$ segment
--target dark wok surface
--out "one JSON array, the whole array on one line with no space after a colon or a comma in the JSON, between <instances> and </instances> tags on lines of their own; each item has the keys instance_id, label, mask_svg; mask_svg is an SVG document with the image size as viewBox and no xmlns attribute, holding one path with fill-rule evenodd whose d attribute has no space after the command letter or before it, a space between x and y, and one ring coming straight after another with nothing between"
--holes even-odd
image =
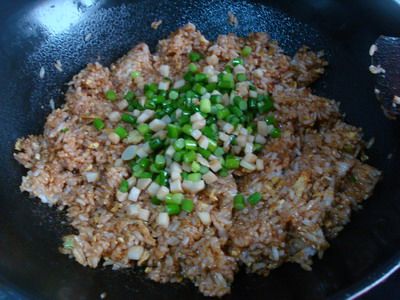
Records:
<instances>
[{"instance_id":1,"label":"dark wok surface","mask_svg":"<svg viewBox=\"0 0 400 300\"><path fill-rule=\"evenodd\" d=\"M376 142L370 153L370 163L384 171L384 178L377 187L374 196L366 202L363 210L353 215L353 220L333 242L322 260L316 259L312 272L302 271L299 266L288 264L274 271L266 278L238 273L231 293L226 299L259 299L267 297L271 299L320 299L328 297L341 298L355 294L374 282L400 262L400 178L397 174L400 167L400 129L398 123L385 119L373 94L373 79L368 72L369 59L368 52L369 46L380 34L400 36L400 5L390 0L324 1L262 1L247 2L213 1L116 1L104 0L58 1L3 1L0 5L0 118L1 122L0 137L0 276L28 297L55 299L97 299L102 292L107 292L108 298L163 299L199 299L203 297L189 284L178 285L174 284L160 285L145 279L139 271L124 271L114 272L109 269L94 269L84 268L57 251L62 235L71 231L61 213L21 194L18 188L24 170L12 158L13 144L18 137L41 132L46 116L50 111L49 100L53 98L57 106L61 105L66 82L89 62L98 60L107 65L130 49L136 42L145 41L153 47L158 40L190 20L209 38L232 31L242 35L254 31L268 31L289 54L304 43L315 49L326 49L330 66L324 78L314 87L320 95L328 96L339 101L348 121L364 128L366 140L375 136ZM230 9L239 19L239 27L228 26L225 16ZM163 23L156 32L149 25L156 19L162 19ZM63 72L59 72L52 66L57 59L63 63ZM45 67L45 78L40 81L39 72L41 66ZM85 41L89 33L91 38Z\"/></svg>"}]
</instances>

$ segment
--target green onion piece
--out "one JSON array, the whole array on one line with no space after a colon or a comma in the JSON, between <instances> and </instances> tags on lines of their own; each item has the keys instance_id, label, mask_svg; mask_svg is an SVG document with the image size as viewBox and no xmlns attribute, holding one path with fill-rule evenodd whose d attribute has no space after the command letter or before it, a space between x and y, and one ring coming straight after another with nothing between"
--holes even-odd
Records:
<instances>
[{"instance_id":1,"label":"green onion piece","mask_svg":"<svg viewBox=\"0 0 400 300\"><path fill-rule=\"evenodd\" d=\"M161 204L161 200L159 199L155 196L154 195L151 199L151 202L152 204L157 206Z\"/></svg>"},{"instance_id":2,"label":"green onion piece","mask_svg":"<svg viewBox=\"0 0 400 300\"><path fill-rule=\"evenodd\" d=\"M192 62L197 62L203 58L203 55L197 52L193 51L192 50L189 54L189 60Z\"/></svg>"},{"instance_id":3,"label":"green onion piece","mask_svg":"<svg viewBox=\"0 0 400 300\"><path fill-rule=\"evenodd\" d=\"M281 131L278 127L274 127L272 131L270 132L270 136L273 138L277 138L281 137Z\"/></svg>"},{"instance_id":4,"label":"green onion piece","mask_svg":"<svg viewBox=\"0 0 400 300\"><path fill-rule=\"evenodd\" d=\"M256 193L251 194L248 198L247 200L250 204L254 206L255 205L259 202L261 201L262 197L260 193L258 192L254 192Z\"/></svg>"},{"instance_id":5,"label":"green onion piece","mask_svg":"<svg viewBox=\"0 0 400 300\"><path fill-rule=\"evenodd\" d=\"M207 91L205 87L199 83L197 83L193 86L192 90L193 88L193 91L200 95L202 95L206 93Z\"/></svg>"},{"instance_id":6,"label":"green onion piece","mask_svg":"<svg viewBox=\"0 0 400 300\"><path fill-rule=\"evenodd\" d=\"M185 148L185 140L182 138L180 138L176 140L174 144L174 149L177 151L181 150Z\"/></svg>"},{"instance_id":7,"label":"green onion piece","mask_svg":"<svg viewBox=\"0 0 400 300\"><path fill-rule=\"evenodd\" d=\"M208 148L209 151L214 152L217 148L217 142L211 139L209 139L209 143Z\"/></svg>"},{"instance_id":8,"label":"green onion piece","mask_svg":"<svg viewBox=\"0 0 400 300\"><path fill-rule=\"evenodd\" d=\"M117 95L116 91L109 89L111 90L107 90L105 93L105 98L110 101L114 101L117 100Z\"/></svg>"},{"instance_id":9,"label":"green onion piece","mask_svg":"<svg viewBox=\"0 0 400 300\"><path fill-rule=\"evenodd\" d=\"M238 82L242 82L247 80L247 78L246 74L242 73L240 73L236 75L236 79Z\"/></svg>"},{"instance_id":10,"label":"green onion piece","mask_svg":"<svg viewBox=\"0 0 400 300\"><path fill-rule=\"evenodd\" d=\"M211 111L211 103L210 99L201 99L200 102L200 111L204 113L210 113Z\"/></svg>"},{"instance_id":11,"label":"green onion piece","mask_svg":"<svg viewBox=\"0 0 400 300\"><path fill-rule=\"evenodd\" d=\"M214 152L215 155L219 157L221 157L225 152L223 148L221 147L217 147L215 151Z\"/></svg>"},{"instance_id":12,"label":"green onion piece","mask_svg":"<svg viewBox=\"0 0 400 300\"><path fill-rule=\"evenodd\" d=\"M193 151L187 151L189 152L185 152L185 154L183 156L183 161L186 163L192 163L196 158L196 153Z\"/></svg>"},{"instance_id":13,"label":"green onion piece","mask_svg":"<svg viewBox=\"0 0 400 300\"><path fill-rule=\"evenodd\" d=\"M185 134L190 135L191 135L193 130L192 131L192 126L189 124L185 124L182 128L182 130Z\"/></svg>"},{"instance_id":14,"label":"green onion piece","mask_svg":"<svg viewBox=\"0 0 400 300\"><path fill-rule=\"evenodd\" d=\"M206 88L207 92L211 92L210 93L214 91L214 89L215 91L217 87L217 83L208 83L206 86Z\"/></svg>"},{"instance_id":15,"label":"green onion piece","mask_svg":"<svg viewBox=\"0 0 400 300\"><path fill-rule=\"evenodd\" d=\"M175 204L166 204L166 211L168 214L169 215L176 215L180 213L181 209L179 205Z\"/></svg>"},{"instance_id":16,"label":"green onion piece","mask_svg":"<svg viewBox=\"0 0 400 300\"><path fill-rule=\"evenodd\" d=\"M127 113L123 113L121 117L122 121L123 121L130 124L136 124L136 118L132 115Z\"/></svg>"},{"instance_id":17,"label":"green onion piece","mask_svg":"<svg viewBox=\"0 0 400 300\"><path fill-rule=\"evenodd\" d=\"M175 100L179 98L179 93L175 90L171 90L169 93L168 98L169 96L169 99Z\"/></svg>"},{"instance_id":18,"label":"green onion piece","mask_svg":"<svg viewBox=\"0 0 400 300\"><path fill-rule=\"evenodd\" d=\"M182 210L183 210L189 213L193 211L194 207L194 204L192 200L188 199L183 199L181 205Z\"/></svg>"},{"instance_id":19,"label":"green onion piece","mask_svg":"<svg viewBox=\"0 0 400 300\"><path fill-rule=\"evenodd\" d=\"M152 174L149 172L141 172L135 176L141 179L150 179L152 178Z\"/></svg>"},{"instance_id":20,"label":"green onion piece","mask_svg":"<svg viewBox=\"0 0 400 300\"><path fill-rule=\"evenodd\" d=\"M188 150L193 150L197 149L197 144L195 140L187 139L185 141L185 148Z\"/></svg>"},{"instance_id":21,"label":"green onion piece","mask_svg":"<svg viewBox=\"0 0 400 300\"><path fill-rule=\"evenodd\" d=\"M174 139L178 138L181 130L180 127L174 124L168 124L167 127L167 134L169 138L173 138Z\"/></svg>"},{"instance_id":22,"label":"green onion piece","mask_svg":"<svg viewBox=\"0 0 400 300\"><path fill-rule=\"evenodd\" d=\"M183 171L181 175L184 180L188 180L188 173L184 172Z\"/></svg>"},{"instance_id":23,"label":"green onion piece","mask_svg":"<svg viewBox=\"0 0 400 300\"><path fill-rule=\"evenodd\" d=\"M196 182L201 180L201 173L190 173L188 176L188 180L191 181Z\"/></svg>"},{"instance_id":24,"label":"green onion piece","mask_svg":"<svg viewBox=\"0 0 400 300\"><path fill-rule=\"evenodd\" d=\"M123 193L127 193L129 189L129 185L127 180L124 179L120 182L119 191Z\"/></svg>"},{"instance_id":25,"label":"green onion piece","mask_svg":"<svg viewBox=\"0 0 400 300\"><path fill-rule=\"evenodd\" d=\"M163 143L160 138L154 138L149 141L149 145L150 147L153 151L156 150L160 149L163 145Z\"/></svg>"},{"instance_id":26,"label":"green onion piece","mask_svg":"<svg viewBox=\"0 0 400 300\"><path fill-rule=\"evenodd\" d=\"M223 108L223 109L217 112L217 118L220 120L225 120L230 114L230 112L228 108Z\"/></svg>"},{"instance_id":27,"label":"green onion piece","mask_svg":"<svg viewBox=\"0 0 400 300\"><path fill-rule=\"evenodd\" d=\"M156 93L158 89L158 85L155 83L149 83L151 84L147 84L144 86L144 90L145 92L147 91L151 91L155 93Z\"/></svg>"},{"instance_id":28,"label":"green onion piece","mask_svg":"<svg viewBox=\"0 0 400 300\"><path fill-rule=\"evenodd\" d=\"M114 132L122 139L126 138L128 136L128 132L127 131L124 127L120 126L119 126L115 128Z\"/></svg>"},{"instance_id":29,"label":"green onion piece","mask_svg":"<svg viewBox=\"0 0 400 300\"><path fill-rule=\"evenodd\" d=\"M200 147L197 151L205 158L207 159L211 156L212 152L208 150L201 148Z\"/></svg>"},{"instance_id":30,"label":"green onion piece","mask_svg":"<svg viewBox=\"0 0 400 300\"><path fill-rule=\"evenodd\" d=\"M219 177L220 176L223 177L227 177L229 174L228 170L224 168L222 169L218 172Z\"/></svg>"},{"instance_id":31,"label":"green onion piece","mask_svg":"<svg viewBox=\"0 0 400 300\"><path fill-rule=\"evenodd\" d=\"M222 96L220 95L211 95L210 99L213 104L216 104L221 102L222 98Z\"/></svg>"},{"instance_id":32,"label":"green onion piece","mask_svg":"<svg viewBox=\"0 0 400 300\"><path fill-rule=\"evenodd\" d=\"M253 49L249 46L244 46L241 52L241 53L243 57L247 57L251 54L252 50Z\"/></svg>"},{"instance_id":33,"label":"green onion piece","mask_svg":"<svg viewBox=\"0 0 400 300\"><path fill-rule=\"evenodd\" d=\"M203 73L197 73L196 75L195 73L194 80L197 82L202 82L207 81L207 75Z\"/></svg>"},{"instance_id":34,"label":"green onion piece","mask_svg":"<svg viewBox=\"0 0 400 300\"><path fill-rule=\"evenodd\" d=\"M233 205L236 210L241 210L245 208L245 199L243 195L242 194L238 194L234 197L233 201Z\"/></svg>"},{"instance_id":35,"label":"green onion piece","mask_svg":"<svg viewBox=\"0 0 400 300\"><path fill-rule=\"evenodd\" d=\"M201 166L198 162L194 161L191 166L192 172L197 173L195 172L200 172L201 168Z\"/></svg>"},{"instance_id":36,"label":"green onion piece","mask_svg":"<svg viewBox=\"0 0 400 300\"><path fill-rule=\"evenodd\" d=\"M266 120L265 120L268 125L272 125L277 126L277 121L275 117L273 116L275 115L270 115L266 117Z\"/></svg>"},{"instance_id":37,"label":"green onion piece","mask_svg":"<svg viewBox=\"0 0 400 300\"><path fill-rule=\"evenodd\" d=\"M141 158L137 163L137 165L144 169L146 169L150 166L151 162L149 158L145 157L146 158Z\"/></svg>"},{"instance_id":38,"label":"green onion piece","mask_svg":"<svg viewBox=\"0 0 400 300\"><path fill-rule=\"evenodd\" d=\"M134 71L132 72L131 73L131 78L134 79L138 78L141 74L139 71Z\"/></svg>"},{"instance_id":39,"label":"green onion piece","mask_svg":"<svg viewBox=\"0 0 400 300\"><path fill-rule=\"evenodd\" d=\"M232 156L228 156L225 160L225 165L224 163L225 168L230 169L235 169L239 168L240 164L240 159L237 157Z\"/></svg>"},{"instance_id":40,"label":"green onion piece","mask_svg":"<svg viewBox=\"0 0 400 300\"><path fill-rule=\"evenodd\" d=\"M125 94L124 99L127 100L128 102L132 102L135 98L135 94L131 91L129 91Z\"/></svg>"},{"instance_id":41,"label":"green onion piece","mask_svg":"<svg viewBox=\"0 0 400 300\"><path fill-rule=\"evenodd\" d=\"M198 66L197 68L196 64L192 63L191 62L188 66L188 71L194 73L198 70Z\"/></svg>"},{"instance_id":42,"label":"green onion piece","mask_svg":"<svg viewBox=\"0 0 400 300\"><path fill-rule=\"evenodd\" d=\"M257 153L258 152L262 150L263 149L263 145L256 143L253 145L253 152Z\"/></svg>"},{"instance_id":43,"label":"green onion piece","mask_svg":"<svg viewBox=\"0 0 400 300\"><path fill-rule=\"evenodd\" d=\"M177 162L182 162L183 158L185 154L185 152L183 151L178 151L174 153L173 160Z\"/></svg>"},{"instance_id":44,"label":"green onion piece","mask_svg":"<svg viewBox=\"0 0 400 300\"><path fill-rule=\"evenodd\" d=\"M167 186L168 184L168 172L166 171L161 171L156 177L155 179L156 183L162 186Z\"/></svg>"},{"instance_id":45,"label":"green onion piece","mask_svg":"<svg viewBox=\"0 0 400 300\"><path fill-rule=\"evenodd\" d=\"M183 199L184 199L184 195L180 193L175 193L177 194L168 194L165 199L165 202L168 204L175 204L179 205L181 204Z\"/></svg>"},{"instance_id":46,"label":"green onion piece","mask_svg":"<svg viewBox=\"0 0 400 300\"><path fill-rule=\"evenodd\" d=\"M143 124L139 124L137 127L137 129L142 135L146 135L145 134L150 132L150 128L148 124L141 123Z\"/></svg>"},{"instance_id":47,"label":"green onion piece","mask_svg":"<svg viewBox=\"0 0 400 300\"><path fill-rule=\"evenodd\" d=\"M93 125L96 129L100 131L101 130L105 127L105 125L102 119L98 118L95 118L93 121Z\"/></svg>"},{"instance_id":48,"label":"green onion piece","mask_svg":"<svg viewBox=\"0 0 400 300\"><path fill-rule=\"evenodd\" d=\"M158 168L157 168L155 164L151 164L149 169L151 173L156 174L160 173L162 171Z\"/></svg>"},{"instance_id":49,"label":"green onion piece","mask_svg":"<svg viewBox=\"0 0 400 300\"><path fill-rule=\"evenodd\" d=\"M242 59L238 57L236 59L235 57L232 61L232 65L235 66L240 65L238 64L243 65L243 59Z\"/></svg>"},{"instance_id":50,"label":"green onion piece","mask_svg":"<svg viewBox=\"0 0 400 300\"><path fill-rule=\"evenodd\" d=\"M159 169L163 168L165 166L166 162L166 160L164 156L160 154L158 154L157 156L156 154L155 160L154 162L156 167Z\"/></svg>"}]
</instances>

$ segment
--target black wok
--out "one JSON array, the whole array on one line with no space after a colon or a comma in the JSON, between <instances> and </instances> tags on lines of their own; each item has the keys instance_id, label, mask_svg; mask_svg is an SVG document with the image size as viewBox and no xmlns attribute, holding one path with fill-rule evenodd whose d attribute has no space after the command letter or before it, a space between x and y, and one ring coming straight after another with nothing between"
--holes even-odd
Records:
<instances>
[{"instance_id":1,"label":"black wok","mask_svg":"<svg viewBox=\"0 0 400 300\"><path fill-rule=\"evenodd\" d=\"M66 224L63 214L21 194L18 187L25 170L12 159L13 144L18 137L41 132L46 116L50 111L49 100L53 98L57 106L61 105L66 82L89 62L99 60L104 64L110 63L140 41L145 41L154 47L156 41L190 20L209 38L232 31L242 35L254 31L268 31L289 54L304 43L315 49L325 49L330 65L326 76L313 87L317 93L339 100L349 122L365 129L365 138L375 137L376 143L369 152L371 164L383 170L384 178L378 185L372 198L365 202L364 209L352 215L352 221L332 244L322 260L315 259L313 272L306 272L296 265L288 264L274 271L266 278L238 273L231 294L226 299L307 299L342 298L356 295L400 265L400 155L399 124L384 117L375 98L373 90L374 82L368 71L370 60L368 53L369 46L380 34L400 36L400 3L392 0L318 1L296 0L235 2L214 0L210 1L121 1L101 0L49 1L16 0L0 2L0 118L1 122L0 137L0 276L15 293L31 298L64 299L98 299L101 293L106 292L109 298L160 299L198 299L203 298L191 284L158 284L143 278L141 271L112 271L107 268L95 270L83 267L58 252L61 235L72 231ZM239 25L233 28L226 21L227 11L231 11L238 17ZM151 30L150 25L156 18L164 21L158 30ZM61 60L63 72L59 72L53 66L56 60ZM38 78L41 65L46 69L44 79Z\"/></svg>"}]
</instances>

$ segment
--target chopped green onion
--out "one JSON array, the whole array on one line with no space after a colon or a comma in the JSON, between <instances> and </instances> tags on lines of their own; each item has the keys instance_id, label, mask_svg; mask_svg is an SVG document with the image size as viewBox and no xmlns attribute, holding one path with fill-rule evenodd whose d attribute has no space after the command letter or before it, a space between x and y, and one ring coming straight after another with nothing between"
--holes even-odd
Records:
<instances>
[{"instance_id":1,"label":"chopped green onion","mask_svg":"<svg viewBox=\"0 0 400 300\"><path fill-rule=\"evenodd\" d=\"M113 90L109 89L111 90L107 90L105 93L105 96L107 100L112 101L118 100L117 99L117 93Z\"/></svg>"},{"instance_id":2,"label":"chopped green onion","mask_svg":"<svg viewBox=\"0 0 400 300\"><path fill-rule=\"evenodd\" d=\"M194 51L191 51L189 54L189 60L192 62L197 62L203 58L202 54L199 53Z\"/></svg>"},{"instance_id":3,"label":"chopped green onion","mask_svg":"<svg viewBox=\"0 0 400 300\"><path fill-rule=\"evenodd\" d=\"M211 139L209 139L209 141L208 150L213 152L217 149L217 145L216 141L215 141Z\"/></svg>"},{"instance_id":4,"label":"chopped green onion","mask_svg":"<svg viewBox=\"0 0 400 300\"><path fill-rule=\"evenodd\" d=\"M227 177L229 174L228 170L224 168L222 169L218 172L219 176L223 177Z\"/></svg>"},{"instance_id":5,"label":"chopped green onion","mask_svg":"<svg viewBox=\"0 0 400 300\"><path fill-rule=\"evenodd\" d=\"M237 81L242 82L247 80L247 78L246 74L242 73L240 73L236 75L236 77Z\"/></svg>"},{"instance_id":6,"label":"chopped green onion","mask_svg":"<svg viewBox=\"0 0 400 300\"><path fill-rule=\"evenodd\" d=\"M190 173L188 176L188 180L191 181L196 182L201 180L201 173Z\"/></svg>"},{"instance_id":7,"label":"chopped green onion","mask_svg":"<svg viewBox=\"0 0 400 300\"><path fill-rule=\"evenodd\" d=\"M252 50L253 49L249 46L244 46L241 52L241 53L243 57L247 57L251 54Z\"/></svg>"},{"instance_id":8,"label":"chopped green onion","mask_svg":"<svg viewBox=\"0 0 400 300\"><path fill-rule=\"evenodd\" d=\"M196 83L193 87L193 91L200 95L202 95L206 93L207 91L205 87L199 83Z\"/></svg>"},{"instance_id":9,"label":"chopped green onion","mask_svg":"<svg viewBox=\"0 0 400 300\"><path fill-rule=\"evenodd\" d=\"M211 95L210 99L213 104L216 104L221 102L222 98L222 96L220 95Z\"/></svg>"},{"instance_id":10,"label":"chopped green onion","mask_svg":"<svg viewBox=\"0 0 400 300\"><path fill-rule=\"evenodd\" d=\"M188 199L183 199L181 205L182 210L183 210L189 213L193 211L194 207L194 204L192 200Z\"/></svg>"},{"instance_id":11,"label":"chopped green onion","mask_svg":"<svg viewBox=\"0 0 400 300\"><path fill-rule=\"evenodd\" d=\"M127 100L129 102L133 101L135 98L135 94L131 91L129 91L125 94L124 99Z\"/></svg>"},{"instance_id":12,"label":"chopped green onion","mask_svg":"<svg viewBox=\"0 0 400 300\"><path fill-rule=\"evenodd\" d=\"M214 152L215 155L219 157L221 157L225 152L223 148L221 147L217 147L217 148Z\"/></svg>"},{"instance_id":13,"label":"chopped green onion","mask_svg":"<svg viewBox=\"0 0 400 300\"><path fill-rule=\"evenodd\" d=\"M194 161L195 162L192 162L191 166L192 172L200 172L201 168L201 166L198 162Z\"/></svg>"},{"instance_id":14,"label":"chopped green onion","mask_svg":"<svg viewBox=\"0 0 400 300\"><path fill-rule=\"evenodd\" d=\"M163 143L160 138L154 138L149 141L149 145L150 147L153 151L156 150L160 149L162 147Z\"/></svg>"},{"instance_id":15,"label":"chopped green onion","mask_svg":"<svg viewBox=\"0 0 400 300\"><path fill-rule=\"evenodd\" d=\"M129 189L129 185L127 180L124 179L120 182L119 191L123 193L127 193Z\"/></svg>"},{"instance_id":16,"label":"chopped green onion","mask_svg":"<svg viewBox=\"0 0 400 300\"><path fill-rule=\"evenodd\" d=\"M192 163L196 158L196 153L193 151L187 151L189 152L185 152L185 154L183 156L183 161L186 163Z\"/></svg>"},{"instance_id":17,"label":"chopped green onion","mask_svg":"<svg viewBox=\"0 0 400 300\"><path fill-rule=\"evenodd\" d=\"M181 150L185 148L185 140L182 138L180 138L176 140L174 144L174 147L176 151L177 151Z\"/></svg>"},{"instance_id":18,"label":"chopped green onion","mask_svg":"<svg viewBox=\"0 0 400 300\"><path fill-rule=\"evenodd\" d=\"M200 147L197 151L205 158L208 159L211 155L212 154L211 151L201 148Z\"/></svg>"},{"instance_id":19,"label":"chopped green onion","mask_svg":"<svg viewBox=\"0 0 400 300\"><path fill-rule=\"evenodd\" d=\"M279 128L275 127L274 127L272 131L270 132L270 136L273 138L277 138L281 137L281 130Z\"/></svg>"},{"instance_id":20,"label":"chopped green onion","mask_svg":"<svg viewBox=\"0 0 400 300\"><path fill-rule=\"evenodd\" d=\"M211 103L210 99L201 99L200 104L200 111L204 113L210 113L211 111Z\"/></svg>"},{"instance_id":21,"label":"chopped green onion","mask_svg":"<svg viewBox=\"0 0 400 300\"><path fill-rule=\"evenodd\" d=\"M251 194L248 198L247 200L250 204L254 206L255 205L259 202L261 201L262 197L260 193L258 192L254 192L256 193Z\"/></svg>"},{"instance_id":22,"label":"chopped green onion","mask_svg":"<svg viewBox=\"0 0 400 300\"><path fill-rule=\"evenodd\" d=\"M225 168L230 169L235 169L239 168L240 164L240 159L237 157L232 156L228 156L225 160L225 165L224 163Z\"/></svg>"},{"instance_id":23,"label":"chopped green onion","mask_svg":"<svg viewBox=\"0 0 400 300\"><path fill-rule=\"evenodd\" d=\"M154 195L151 199L151 202L152 204L157 206L161 204L161 200L159 199L155 196Z\"/></svg>"},{"instance_id":24,"label":"chopped green onion","mask_svg":"<svg viewBox=\"0 0 400 300\"><path fill-rule=\"evenodd\" d=\"M235 66L239 65L243 65L243 60L241 58L237 57L238 58L234 58L232 61L232 65Z\"/></svg>"},{"instance_id":25,"label":"chopped green onion","mask_svg":"<svg viewBox=\"0 0 400 300\"><path fill-rule=\"evenodd\" d=\"M125 139L128 135L128 134L127 130L123 127L121 126L117 126L119 127L116 127L114 131L121 139Z\"/></svg>"},{"instance_id":26,"label":"chopped green onion","mask_svg":"<svg viewBox=\"0 0 400 300\"><path fill-rule=\"evenodd\" d=\"M272 115L270 115L266 117L266 122L268 125L272 125L276 126L277 125L277 121L275 117Z\"/></svg>"},{"instance_id":27,"label":"chopped green onion","mask_svg":"<svg viewBox=\"0 0 400 300\"><path fill-rule=\"evenodd\" d=\"M149 167L151 163L149 158L146 157L141 159L137 162L138 166L139 166L144 169L148 168Z\"/></svg>"},{"instance_id":28,"label":"chopped green onion","mask_svg":"<svg viewBox=\"0 0 400 300\"><path fill-rule=\"evenodd\" d=\"M152 174L149 172L141 172L135 176L141 179L150 179L152 178Z\"/></svg>"},{"instance_id":29,"label":"chopped green onion","mask_svg":"<svg viewBox=\"0 0 400 300\"><path fill-rule=\"evenodd\" d=\"M169 96L169 99L175 100L179 98L179 93L175 90L171 90L169 93L168 98Z\"/></svg>"},{"instance_id":30,"label":"chopped green onion","mask_svg":"<svg viewBox=\"0 0 400 300\"><path fill-rule=\"evenodd\" d=\"M186 139L185 142L185 148L188 150L193 150L197 149L197 145L196 141L190 139Z\"/></svg>"},{"instance_id":31,"label":"chopped green onion","mask_svg":"<svg viewBox=\"0 0 400 300\"><path fill-rule=\"evenodd\" d=\"M177 194L168 194L165 199L165 202L168 204L175 204L179 205L181 204L183 199L184 199L184 195L180 193L175 193Z\"/></svg>"},{"instance_id":32,"label":"chopped green onion","mask_svg":"<svg viewBox=\"0 0 400 300\"><path fill-rule=\"evenodd\" d=\"M174 124L168 124L167 127L167 134L169 138L173 138L174 139L178 138L181 130L180 127Z\"/></svg>"},{"instance_id":33,"label":"chopped green onion","mask_svg":"<svg viewBox=\"0 0 400 300\"><path fill-rule=\"evenodd\" d=\"M168 172L166 171L162 171L156 176L155 181L156 183L162 186L167 186L168 184ZM154 166L153 164L152 167Z\"/></svg>"},{"instance_id":34,"label":"chopped green onion","mask_svg":"<svg viewBox=\"0 0 400 300\"><path fill-rule=\"evenodd\" d=\"M188 66L188 71L194 73L198 70L198 66L197 68L196 64L192 63L191 62Z\"/></svg>"},{"instance_id":35,"label":"chopped green onion","mask_svg":"<svg viewBox=\"0 0 400 300\"><path fill-rule=\"evenodd\" d=\"M196 75L195 73L194 80L197 82L202 82L207 81L207 75L203 73L197 73Z\"/></svg>"},{"instance_id":36,"label":"chopped green onion","mask_svg":"<svg viewBox=\"0 0 400 300\"><path fill-rule=\"evenodd\" d=\"M136 118L130 114L126 113L123 113L121 117L122 121L127 122L125 123L136 124Z\"/></svg>"},{"instance_id":37,"label":"chopped green onion","mask_svg":"<svg viewBox=\"0 0 400 300\"><path fill-rule=\"evenodd\" d=\"M139 124L137 128L137 129L142 135L146 135L145 134L150 132L150 128L148 124L141 123L143 124Z\"/></svg>"},{"instance_id":38,"label":"chopped green onion","mask_svg":"<svg viewBox=\"0 0 400 300\"><path fill-rule=\"evenodd\" d=\"M182 130L185 134L190 135L191 135L193 130L192 131L192 126L189 124L185 124L182 128Z\"/></svg>"},{"instance_id":39,"label":"chopped green onion","mask_svg":"<svg viewBox=\"0 0 400 300\"><path fill-rule=\"evenodd\" d=\"M233 205L236 210L241 210L245 208L245 199L243 195L242 194L238 194L234 197L233 201Z\"/></svg>"},{"instance_id":40,"label":"chopped green onion","mask_svg":"<svg viewBox=\"0 0 400 300\"><path fill-rule=\"evenodd\" d=\"M93 125L96 129L100 131L101 130L105 127L105 125L102 119L98 118L95 118L93 121Z\"/></svg>"},{"instance_id":41,"label":"chopped green onion","mask_svg":"<svg viewBox=\"0 0 400 300\"><path fill-rule=\"evenodd\" d=\"M139 71L134 71L132 72L131 73L131 78L134 79L138 78L141 74Z\"/></svg>"},{"instance_id":42,"label":"chopped green onion","mask_svg":"<svg viewBox=\"0 0 400 300\"><path fill-rule=\"evenodd\" d=\"M156 167L159 169L163 168L165 166L166 162L166 161L165 157L160 154L158 154L157 156L156 154L155 160L154 162Z\"/></svg>"},{"instance_id":43,"label":"chopped green onion","mask_svg":"<svg viewBox=\"0 0 400 300\"><path fill-rule=\"evenodd\" d=\"M253 152L257 153L258 152L262 150L263 149L263 145L256 143L253 145Z\"/></svg>"},{"instance_id":44,"label":"chopped green onion","mask_svg":"<svg viewBox=\"0 0 400 300\"><path fill-rule=\"evenodd\" d=\"M173 160L177 162L182 162L183 158L185 154L185 152L183 151L178 151L174 153Z\"/></svg>"},{"instance_id":45,"label":"chopped green onion","mask_svg":"<svg viewBox=\"0 0 400 300\"><path fill-rule=\"evenodd\" d=\"M181 209L179 205L175 204L167 204L166 207L166 211L168 214L169 215L176 215L180 213Z\"/></svg>"}]
</instances>

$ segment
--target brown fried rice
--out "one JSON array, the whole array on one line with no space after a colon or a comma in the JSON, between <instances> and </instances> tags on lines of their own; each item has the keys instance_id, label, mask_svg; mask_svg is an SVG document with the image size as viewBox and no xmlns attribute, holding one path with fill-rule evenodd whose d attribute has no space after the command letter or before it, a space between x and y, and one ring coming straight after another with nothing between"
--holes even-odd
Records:
<instances>
[{"instance_id":1,"label":"brown fried rice","mask_svg":"<svg viewBox=\"0 0 400 300\"><path fill-rule=\"evenodd\" d=\"M48 204L65 208L69 221L79 234L69 236L72 246L61 250L83 265L94 268L100 265L111 265L113 269L142 266L150 279L159 282L180 282L186 278L192 281L205 296L221 296L229 292L236 272L241 265L249 272L265 275L285 262L295 262L310 271L313 255L321 255L329 246L328 240L334 238L349 221L351 212L370 196L381 172L358 159L365 146L360 129L344 122L335 101L314 95L307 87L322 75L327 64L322 53L316 53L303 46L293 58L284 54L281 48L264 33L252 33L245 39L232 34L219 36L214 44L207 40L191 23L159 42L157 53L152 54L146 44L139 44L109 68L96 63L90 64L72 79L65 97L66 104L49 115L42 135L21 138L17 141L15 158L29 170L23 178L20 189ZM274 99L275 115L283 130L279 139L269 139L262 150L263 170L249 174L240 170L211 184L195 197L195 212L209 212L211 220L205 225L196 213L182 213L171 217L167 228L156 225L156 218L161 209L151 204L147 193L142 193L137 203L150 212L147 221L127 214L129 201L118 201L115 195L121 180L129 175L128 167L117 162L126 146L123 142L114 144L108 139L107 132L100 133L90 124L95 116L107 119L110 113L120 110L117 104L106 100L103 93L112 87L119 95L131 90L142 96L144 84L161 80L160 66L169 65L169 78L179 80L189 64L188 55L189 51L196 50L206 57L199 65L211 65L218 70L239 54L244 45L250 45L253 50L247 61L247 75L260 90L269 91ZM233 209L233 196L239 192L248 195L256 191L261 193L263 200L240 211ZM133 82L130 75L133 70L139 70L142 76ZM140 252L137 260L130 259L132 249Z\"/></svg>"}]
</instances>

